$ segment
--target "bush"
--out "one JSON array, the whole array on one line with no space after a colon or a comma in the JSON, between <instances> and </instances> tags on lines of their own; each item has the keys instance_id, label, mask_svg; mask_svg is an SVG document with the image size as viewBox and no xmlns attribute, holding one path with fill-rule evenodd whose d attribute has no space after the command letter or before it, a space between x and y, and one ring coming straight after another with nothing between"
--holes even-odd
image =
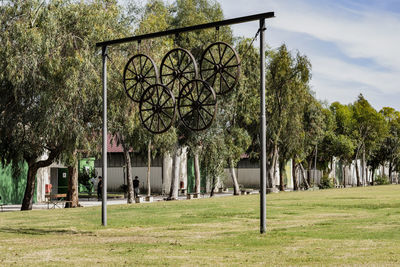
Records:
<instances>
[{"instance_id":1,"label":"bush","mask_svg":"<svg viewBox=\"0 0 400 267\"><path fill-rule=\"evenodd\" d=\"M325 189L332 188L334 187L333 178L329 177L329 175L328 174L324 174L321 179L320 182L319 188L321 189Z\"/></svg>"},{"instance_id":2,"label":"bush","mask_svg":"<svg viewBox=\"0 0 400 267\"><path fill-rule=\"evenodd\" d=\"M128 194L129 189L128 185L124 184L122 184L119 188L119 192L122 192L126 194L127 192Z\"/></svg>"},{"instance_id":3,"label":"bush","mask_svg":"<svg viewBox=\"0 0 400 267\"><path fill-rule=\"evenodd\" d=\"M94 169L80 171L78 174L78 183L86 187L86 189L85 191L89 192L93 191L93 185L90 181L91 177L95 177L95 169L93 168Z\"/></svg>"},{"instance_id":4,"label":"bush","mask_svg":"<svg viewBox=\"0 0 400 267\"><path fill-rule=\"evenodd\" d=\"M375 184L378 185L385 185L389 184L389 180L388 176L384 175L378 175L375 179Z\"/></svg>"}]
</instances>

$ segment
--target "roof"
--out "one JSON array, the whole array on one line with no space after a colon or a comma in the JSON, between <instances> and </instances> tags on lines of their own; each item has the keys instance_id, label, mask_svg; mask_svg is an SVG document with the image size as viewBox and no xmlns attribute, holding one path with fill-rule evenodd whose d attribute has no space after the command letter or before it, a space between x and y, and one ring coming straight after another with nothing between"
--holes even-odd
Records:
<instances>
[{"instance_id":1,"label":"roof","mask_svg":"<svg viewBox=\"0 0 400 267\"><path fill-rule=\"evenodd\" d=\"M108 134L107 139L107 152L110 153L123 153L123 149L122 145L118 142L117 141L117 137L112 135L113 134ZM133 150L131 149L128 151L133 152Z\"/></svg>"}]
</instances>

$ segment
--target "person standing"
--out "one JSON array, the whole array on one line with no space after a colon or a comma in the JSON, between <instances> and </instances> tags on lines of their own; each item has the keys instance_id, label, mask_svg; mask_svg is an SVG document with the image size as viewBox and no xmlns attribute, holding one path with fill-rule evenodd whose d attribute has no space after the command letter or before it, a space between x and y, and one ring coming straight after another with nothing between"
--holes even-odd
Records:
<instances>
[{"instance_id":1,"label":"person standing","mask_svg":"<svg viewBox=\"0 0 400 267\"><path fill-rule=\"evenodd\" d=\"M134 180L133 181L134 192L134 196L135 198L139 196L139 183L138 176L135 176Z\"/></svg>"},{"instance_id":2,"label":"person standing","mask_svg":"<svg viewBox=\"0 0 400 267\"><path fill-rule=\"evenodd\" d=\"M100 175L98 178L97 190L97 194L99 202L101 200L102 200L103 183L102 177Z\"/></svg>"}]
</instances>

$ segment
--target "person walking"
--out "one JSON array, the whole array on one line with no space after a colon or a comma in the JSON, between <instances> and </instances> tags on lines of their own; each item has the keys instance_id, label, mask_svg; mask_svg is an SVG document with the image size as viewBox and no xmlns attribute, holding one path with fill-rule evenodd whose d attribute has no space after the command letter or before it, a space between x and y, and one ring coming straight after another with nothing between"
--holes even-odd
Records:
<instances>
[{"instance_id":1,"label":"person walking","mask_svg":"<svg viewBox=\"0 0 400 267\"><path fill-rule=\"evenodd\" d=\"M139 183L138 176L135 176L134 180L133 181L134 192L134 196L136 199L139 195Z\"/></svg>"},{"instance_id":2,"label":"person walking","mask_svg":"<svg viewBox=\"0 0 400 267\"><path fill-rule=\"evenodd\" d=\"M102 199L103 183L102 177L100 175L98 178L97 191L98 201L101 201Z\"/></svg>"}]
</instances>

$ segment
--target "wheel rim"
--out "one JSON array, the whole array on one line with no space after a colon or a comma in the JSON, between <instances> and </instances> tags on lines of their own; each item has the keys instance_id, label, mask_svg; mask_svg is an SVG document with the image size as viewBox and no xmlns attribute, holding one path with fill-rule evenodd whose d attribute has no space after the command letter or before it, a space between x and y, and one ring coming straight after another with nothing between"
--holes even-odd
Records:
<instances>
[{"instance_id":1,"label":"wheel rim","mask_svg":"<svg viewBox=\"0 0 400 267\"><path fill-rule=\"evenodd\" d=\"M173 93L176 99L180 98L179 97L179 93L185 84L190 81L198 77L198 70L196 61L194 57L188 50L180 48L176 48L168 52L164 57L161 64L160 71L160 75L161 83L168 87Z\"/></svg>"},{"instance_id":2,"label":"wheel rim","mask_svg":"<svg viewBox=\"0 0 400 267\"><path fill-rule=\"evenodd\" d=\"M123 77L123 81L126 94L135 102L140 102L141 97L146 89L150 86L158 83L158 71L154 62L152 58L144 54L137 54L129 59L129 60L125 67Z\"/></svg>"},{"instance_id":3,"label":"wheel rim","mask_svg":"<svg viewBox=\"0 0 400 267\"><path fill-rule=\"evenodd\" d=\"M215 117L216 113L217 106L216 95L214 91L207 82L197 79L187 82L180 92L178 103L178 109L179 115L183 124L188 128L194 131L201 131L206 129L210 127Z\"/></svg>"},{"instance_id":4,"label":"wheel rim","mask_svg":"<svg viewBox=\"0 0 400 267\"><path fill-rule=\"evenodd\" d=\"M238 82L240 74L240 59L237 53L233 47L226 43L222 42L216 42L207 47L204 51L200 63L200 74L202 79L209 83L209 84L215 91L217 95L223 95L231 91L235 87Z\"/></svg>"},{"instance_id":5,"label":"wheel rim","mask_svg":"<svg viewBox=\"0 0 400 267\"><path fill-rule=\"evenodd\" d=\"M167 131L173 124L175 120L176 114L176 110L175 99L171 91L165 86L161 84L155 84L147 88L142 95L139 107L140 118L143 126L150 132L155 134L159 134Z\"/></svg>"}]
</instances>

